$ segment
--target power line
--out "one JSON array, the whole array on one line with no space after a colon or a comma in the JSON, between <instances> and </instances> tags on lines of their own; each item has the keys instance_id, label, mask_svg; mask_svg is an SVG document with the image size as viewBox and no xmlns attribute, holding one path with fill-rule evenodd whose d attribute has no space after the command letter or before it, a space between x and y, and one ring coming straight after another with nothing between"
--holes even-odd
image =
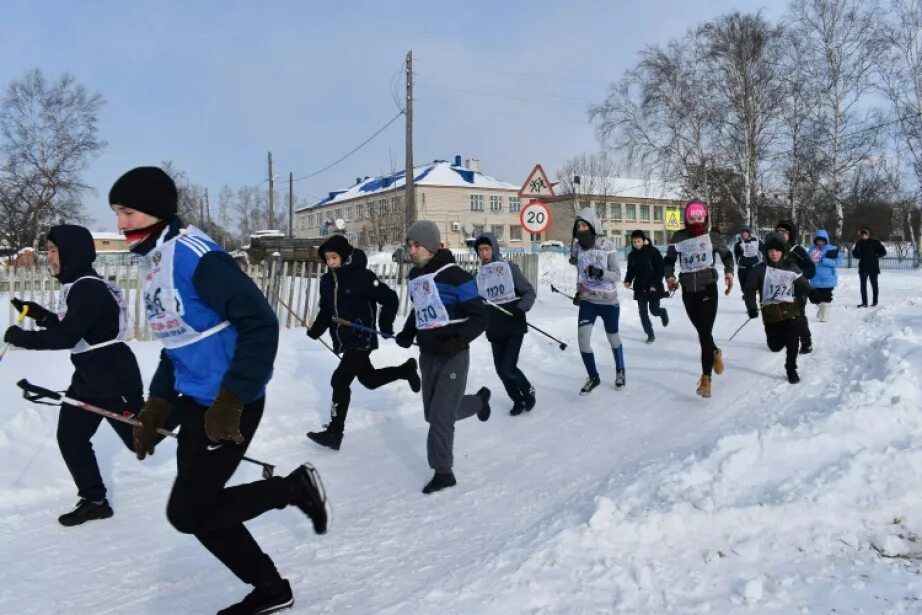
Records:
<instances>
[{"instance_id":1,"label":"power line","mask_svg":"<svg viewBox=\"0 0 922 615\"><path fill-rule=\"evenodd\" d=\"M533 78L554 80L555 81L567 81L579 83L599 84L609 86L611 81L593 80L553 75L545 73L534 73L494 68L475 67L470 65L431 60L423 58L423 64L427 63L477 72L488 72L518 75Z\"/></svg>"},{"instance_id":2,"label":"power line","mask_svg":"<svg viewBox=\"0 0 922 615\"><path fill-rule=\"evenodd\" d=\"M547 96L543 95L537 96L527 96L508 94L502 94L495 91L490 91L461 88L422 81L424 82L416 82L419 86L442 89L463 93L475 94L492 97L496 97L531 102L546 102L574 106L588 106L594 103L574 98Z\"/></svg>"}]
</instances>

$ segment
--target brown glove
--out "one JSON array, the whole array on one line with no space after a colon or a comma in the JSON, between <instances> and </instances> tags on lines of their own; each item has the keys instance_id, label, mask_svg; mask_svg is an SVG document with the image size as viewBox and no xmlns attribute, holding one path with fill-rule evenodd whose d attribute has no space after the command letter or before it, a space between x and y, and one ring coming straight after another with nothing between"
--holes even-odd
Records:
<instances>
[{"instance_id":1,"label":"brown glove","mask_svg":"<svg viewBox=\"0 0 922 615\"><path fill-rule=\"evenodd\" d=\"M155 446L161 439L156 429L164 427L167 418L173 408L172 402L157 396L151 396L147 401L136 418L142 424L133 426L133 445L138 459L143 460L148 454L153 455Z\"/></svg>"},{"instance_id":2,"label":"brown glove","mask_svg":"<svg viewBox=\"0 0 922 615\"><path fill-rule=\"evenodd\" d=\"M245 441L240 431L240 421L244 405L242 401L223 387L212 405L205 413L204 422L205 435L213 442L230 441L240 445Z\"/></svg>"}]
</instances>

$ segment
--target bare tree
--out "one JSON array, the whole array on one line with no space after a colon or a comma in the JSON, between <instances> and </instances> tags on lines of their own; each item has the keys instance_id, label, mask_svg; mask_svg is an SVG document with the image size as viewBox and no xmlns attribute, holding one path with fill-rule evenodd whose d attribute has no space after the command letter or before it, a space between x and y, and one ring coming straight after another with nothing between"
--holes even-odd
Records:
<instances>
[{"instance_id":1,"label":"bare tree","mask_svg":"<svg viewBox=\"0 0 922 615\"><path fill-rule=\"evenodd\" d=\"M582 153L567 160L556 175L559 187L555 191L558 195L563 194L577 195L582 194L605 194L610 180L619 174L617 167L608 152L589 153ZM580 183L574 183L578 177Z\"/></svg>"},{"instance_id":2,"label":"bare tree","mask_svg":"<svg viewBox=\"0 0 922 615\"><path fill-rule=\"evenodd\" d=\"M246 186L238 189L235 201L233 205L237 218L238 235L244 244L249 243L249 238L260 226L259 222L266 209L264 191L258 187Z\"/></svg>"},{"instance_id":3,"label":"bare tree","mask_svg":"<svg viewBox=\"0 0 922 615\"><path fill-rule=\"evenodd\" d=\"M106 144L97 136L97 115L104 102L100 94L91 94L66 73L53 83L48 83L40 70L32 70L21 79L9 84L0 109L0 240L13 247L36 246L39 237L48 226L61 220L80 221L86 220L81 198L89 189L81 177L90 160L99 154Z\"/></svg>"}]
</instances>

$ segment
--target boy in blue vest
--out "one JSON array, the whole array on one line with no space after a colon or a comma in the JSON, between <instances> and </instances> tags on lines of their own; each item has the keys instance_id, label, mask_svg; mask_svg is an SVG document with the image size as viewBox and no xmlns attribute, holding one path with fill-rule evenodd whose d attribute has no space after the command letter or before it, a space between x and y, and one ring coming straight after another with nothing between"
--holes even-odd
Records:
<instances>
[{"instance_id":1,"label":"boy in blue vest","mask_svg":"<svg viewBox=\"0 0 922 615\"><path fill-rule=\"evenodd\" d=\"M171 178L158 167L139 167L125 173L112 187L108 199L131 251L141 257L145 313L154 336L165 346L150 386L150 395L138 417L142 425L134 429L134 447L139 459L154 452L157 428L161 427L175 404L179 412L180 428L177 451L177 475L167 506L167 518L179 532L192 534L242 581L255 589L240 602L220 611L218 615L249 615L267 613L293 605L290 583L279 575L271 558L263 552L243 523L271 509L295 505L310 519L317 534L327 531L328 514L323 486L314 467L307 463L288 475L225 488L252 440L264 410L266 385L270 379L278 342L278 319L256 286L215 242L195 227L183 228L177 214L177 189Z\"/></svg>"}]
</instances>

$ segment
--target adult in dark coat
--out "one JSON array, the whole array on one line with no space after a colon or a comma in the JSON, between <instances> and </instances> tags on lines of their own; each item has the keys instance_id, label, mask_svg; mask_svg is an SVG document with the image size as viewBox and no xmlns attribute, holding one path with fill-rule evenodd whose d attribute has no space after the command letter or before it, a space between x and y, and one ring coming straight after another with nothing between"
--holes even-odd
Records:
<instances>
[{"instance_id":1,"label":"adult in dark coat","mask_svg":"<svg viewBox=\"0 0 922 615\"><path fill-rule=\"evenodd\" d=\"M663 282L663 259L659 249L647 243L645 233L641 230L634 230L632 234L632 250L628 253L627 262L627 268L624 284L626 288L633 288L634 298L638 305L639 314L644 331L647 335L647 343L652 343L655 338L649 315L659 317L664 327L668 326L668 314L666 309L660 307L660 298L665 294Z\"/></svg>"},{"instance_id":2,"label":"adult in dark coat","mask_svg":"<svg viewBox=\"0 0 922 615\"><path fill-rule=\"evenodd\" d=\"M870 279L872 291L873 306L878 306L878 276L880 272L879 258L886 256L886 249L879 240L871 238L870 229L864 227L858 230L858 240L852 249L852 256L859 260L859 271L861 295L861 304L857 307L868 307L867 288L867 283Z\"/></svg>"}]
</instances>

